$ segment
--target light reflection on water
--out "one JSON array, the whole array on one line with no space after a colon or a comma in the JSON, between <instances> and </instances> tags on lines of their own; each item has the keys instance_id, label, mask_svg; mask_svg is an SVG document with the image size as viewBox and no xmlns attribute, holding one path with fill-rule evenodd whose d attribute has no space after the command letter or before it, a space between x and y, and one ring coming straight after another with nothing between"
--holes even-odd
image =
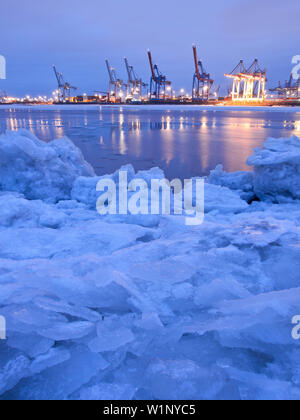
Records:
<instances>
[{"instance_id":1,"label":"light reflection on water","mask_svg":"<svg viewBox=\"0 0 300 420\"><path fill-rule=\"evenodd\" d=\"M98 174L110 173L127 163L132 163L136 170L149 169L154 166L162 167L169 178L187 178L198 175L204 175L221 162L227 171L250 170L245 161L252 152L254 147L259 147L267 137L286 137L300 134L300 112L253 110L236 110L226 109L222 110L192 109L152 109L140 107L93 107L86 109L64 107L54 108L31 107L23 108L0 109L0 132L22 128L27 128L43 140L47 141L67 135L81 148L85 157L94 167Z\"/></svg>"}]
</instances>

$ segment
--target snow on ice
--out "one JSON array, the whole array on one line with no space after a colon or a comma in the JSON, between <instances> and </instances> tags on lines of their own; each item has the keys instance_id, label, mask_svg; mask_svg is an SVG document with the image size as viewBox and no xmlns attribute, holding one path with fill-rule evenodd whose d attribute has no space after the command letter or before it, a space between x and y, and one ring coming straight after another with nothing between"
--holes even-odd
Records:
<instances>
[{"instance_id":1,"label":"snow on ice","mask_svg":"<svg viewBox=\"0 0 300 420\"><path fill-rule=\"evenodd\" d=\"M270 200L274 202L287 202L293 199L300 199L300 184L299 180L300 174L300 143L298 137L293 137L289 139L268 139L265 143L263 150L257 149L254 155L248 159L248 163L255 166L254 189L257 196L263 200Z\"/></svg>"},{"instance_id":2,"label":"snow on ice","mask_svg":"<svg viewBox=\"0 0 300 420\"><path fill-rule=\"evenodd\" d=\"M16 191L23 194L28 199L42 199L49 202L55 202L58 200L68 199L74 180L81 175L94 175L94 171L84 160L81 151L73 145L69 139L63 138L58 141L53 141L48 144L40 141L30 132L26 130L21 130L17 132L10 131L0 137L0 189L7 191Z\"/></svg>"},{"instance_id":3,"label":"snow on ice","mask_svg":"<svg viewBox=\"0 0 300 420\"><path fill-rule=\"evenodd\" d=\"M254 167L254 172L225 173L220 165L209 175L205 187L205 222L200 226L186 226L182 216L110 215L102 217L96 212L96 186L99 179L70 140L65 138L45 144L25 130L0 136L0 315L5 317L7 324L7 340L0 340L0 399L292 399L300 399L300 343L292 338L292 318L300 313L300 162L300 142L298 138L284 139L268 139L261 150L256 150L247 162ZM142 177L148 184L153 177L161 179L165 175L158 169L136 174L132 166L127 166L128 178ZM117 181L118 172L107 176Z\"/></svg>"}]
</instances>

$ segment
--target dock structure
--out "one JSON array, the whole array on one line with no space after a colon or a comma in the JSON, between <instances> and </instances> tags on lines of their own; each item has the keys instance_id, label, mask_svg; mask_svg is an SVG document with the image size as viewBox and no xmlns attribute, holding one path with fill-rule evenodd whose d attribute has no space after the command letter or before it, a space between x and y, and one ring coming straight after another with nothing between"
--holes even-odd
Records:
<instances>
[{"instance_id":1,"label":"dock structure","mask_svg":"<svg viewBox=\"0 0 300 420\"><path fill-rule=\"evenodd\" d=\"M118 78L116 74L116 72L114 68L110 66L108 59L106 59L106 66L108 71L109 77L108 98L108 102L112 102L116 103L125 101L124 100L124 91L127 87L127 86L123 81L123 80Z\"/></svg>"},{"instance_id":2,"label":"dock structure","mask_svg":"<svg viewBox=\"0 0 300 420\"><path fill-rule=\"evenodd\" d=\"M193 101L208 101L214 81L211 79L210 74L205 71L202 61L198 61L197 50L196 45L193 45L193 52L195 68L195 73L193 77L192 98Z\"/></svg>"},{"instance_id":3,"label":"dock structure","mask_svg":"<svg viewBox=\"0 0 300 420\"><path fill-rule=\"evenodd\" d=\"M254 61L248 69L246 69L243 60L240 60L239 64L235 67L231 73L224 74L227 77L233 79L233 86L231 94L232 96L232 101L249 102L263 102L265 99L266 77L266 70L262 70L259 66L257 58Z\"/></svg>"},{"instance_id":4,"label":"dock structure","mask_svg":"<svg viewBox=\"0 0 300 420\"><path fill-rule=\"evenodd\" d=\"M248 69L241 59L231 73L225 73L225 77L233 81L225 96L220 95L220 87L214 81L203 65L203 61L198 59L197 46L193 44L193 53L194 69L192 89L192 94L186 92L183 88L179 91L173 90L172 83L153 61L151 51L147 51L151 74L150 85L146 83L137 74L134 67L124 58L125 66L127 73L127 81L123 81L117 74L116 70L112 67L107 59L105 61L109 77L108 91L94 91L94 94L83 94L71 96L72 90L78 89L64 80L63 74L57 71L56 66L52 65L58 86L51 97L32 97L28 95L22 98L16 98L9 96L0 90L0 104L11 103L58 103L62 104L67 103L132 104L167 104L222 105L239 106L248 105L259 106L263 105L268 106L280 105L285 106L298 106L300 102L300 83L299 66L295 66L289 79L276 87L266 90L266 69L262 69L256 58Z\"/></svg>"},{"instance_id":5,"label":"dock structure","mask_svg":"<svg viewBox=\"0 0 300 420\"><path fill-rule=\"evenodd\" d=\"M151 73L150 86L149 99L158 101L162 100L171 99L172 97L172 82L168 81L166 76L161 73L159 69L157 64L153 65L152 55L150 50L148 50L148 56L150 67Z\"/></svg>"}]
</instances>

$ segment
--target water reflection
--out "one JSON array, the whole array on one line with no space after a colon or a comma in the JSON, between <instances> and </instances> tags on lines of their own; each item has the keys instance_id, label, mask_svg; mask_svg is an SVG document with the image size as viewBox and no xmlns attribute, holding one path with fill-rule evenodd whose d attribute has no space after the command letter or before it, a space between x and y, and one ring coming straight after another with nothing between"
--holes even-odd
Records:
<instances>
[{"instance_id":1,"label":"water reflection","mask_svg":"<svg viewBox=\"0 0 300 420\"><path fill-rule=\"evenodd\" d=\"M294 131L299 132L300 132L300 121L295 121L294 124Z\"/></svg>"},{"instance_id":2,"label":"water reflection","mask_svg":"<svg viewBox=\"0 0 300 420\"><path fill-rule=\"evenodd\" d=\"M274 112L259 110L248 111L234 110L221 110L181 109L163 111L155 107L151 110L140 107L107 107L103 106L85 109L75 108L45 109L41 107L0 109L0 131L27 128L45 141L67 135L81 148L85 157L94 167L98 174L111 172L128 163L132 163L137 170L150 168L154 166L162 167L169 178L186 178L197 175L205 175L218 164L222 163L226 171L247 170L246 158L252 154L253 148L260 146L267 137L284 137L300 134L300 112Z\"/></svg>"}]
</instances>

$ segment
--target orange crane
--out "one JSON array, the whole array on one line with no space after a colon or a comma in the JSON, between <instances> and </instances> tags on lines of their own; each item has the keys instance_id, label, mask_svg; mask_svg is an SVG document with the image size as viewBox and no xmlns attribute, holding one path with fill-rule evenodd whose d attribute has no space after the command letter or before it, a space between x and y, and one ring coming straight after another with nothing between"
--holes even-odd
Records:
<instances>
[{"instance_id":1,"label":"orange crane","mask_svg":"<svg viewBox=\"0 0 300 420\"><path fill-rule=\"evenodd\" d=\"M195 69L195 73L193 79L193 101L198 100L208 100L210 95L211 89L214 82L210 77L210 74L205 72L202 61L198 61L197 50L196 46L193 44L193 50Z\"/></svg>"},{"instance_id":2,"label":"orange crane","mask_svg":"<svg viewBox=\"0 0 300 420\"><path fill-rule=\"evenodd\" d=\"M148 57L151 71L150 90L150 100L154 99L155 100L166 100L166 95L167 97L166 91L167 89L171 91L173 91L171 87L172 83L168 81L166 76L161 73L157 65L153 65L152 55L149 49L148 51Z\"/></svg>"}]
</instances>

